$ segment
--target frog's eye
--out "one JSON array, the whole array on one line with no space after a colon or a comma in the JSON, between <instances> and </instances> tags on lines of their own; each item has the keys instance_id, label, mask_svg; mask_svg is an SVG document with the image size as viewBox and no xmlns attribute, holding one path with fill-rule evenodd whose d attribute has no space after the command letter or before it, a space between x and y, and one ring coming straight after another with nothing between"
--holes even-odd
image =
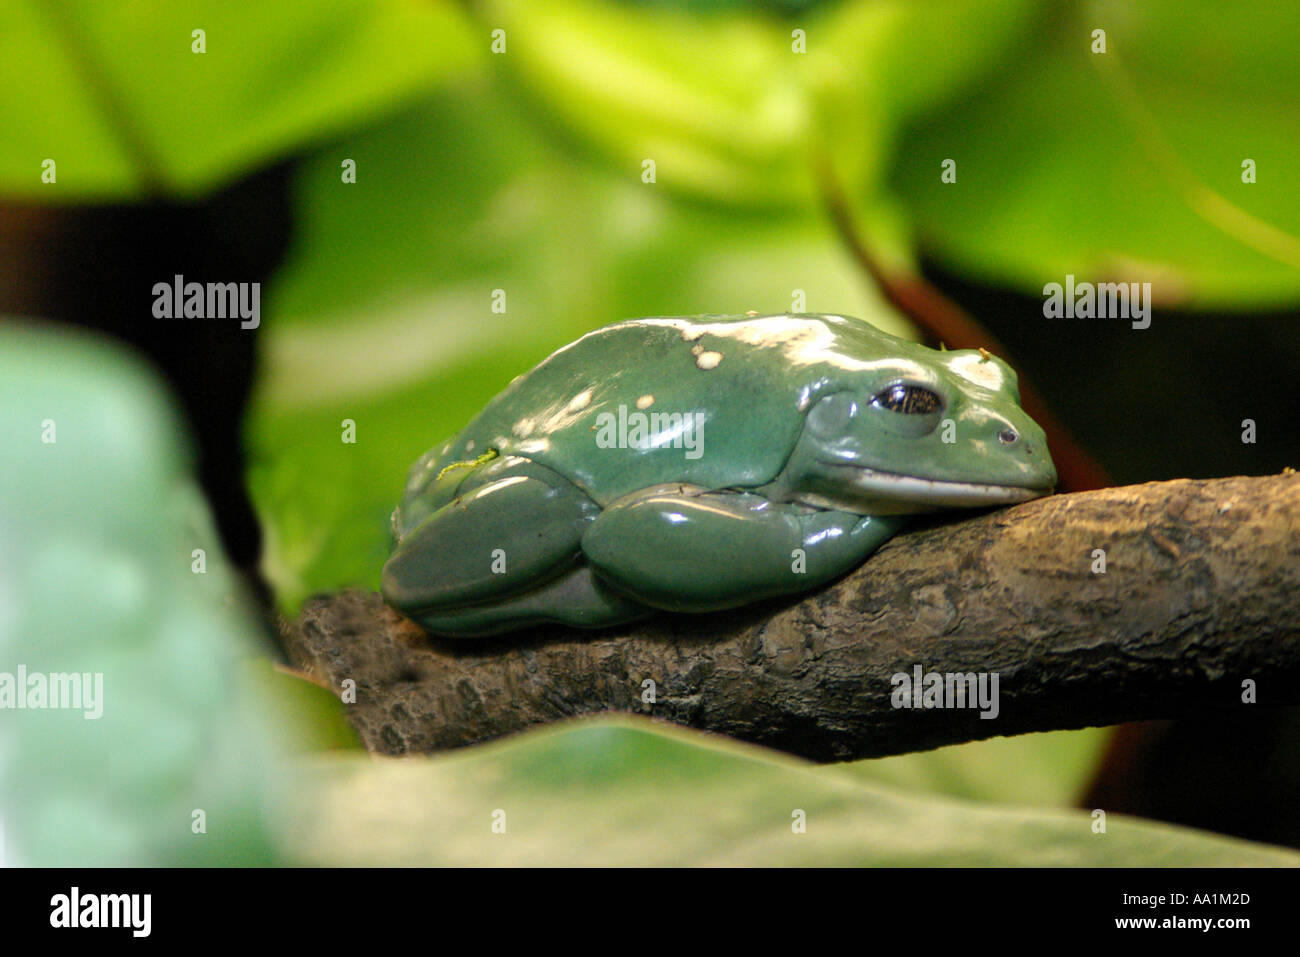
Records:
<instances>
[{"instance_id":1,"label":"frog's eye","mask_svg":"<svg viewBox=\"0 0 1300 957\"><path fill-rule=\"evenodd\" d=\"M875 395L872 400L872 404L884 410L906 414L928 414L938 411L942 406L942 399L938 394L922 386L903 383L895 383Z\"/></svg>"}]
</instances>

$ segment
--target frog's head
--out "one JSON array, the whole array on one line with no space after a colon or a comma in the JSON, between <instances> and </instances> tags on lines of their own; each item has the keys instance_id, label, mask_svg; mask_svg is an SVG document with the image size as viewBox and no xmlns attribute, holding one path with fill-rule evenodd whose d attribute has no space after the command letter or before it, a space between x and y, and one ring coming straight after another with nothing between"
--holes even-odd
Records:
<instances>
[{"instance_id":1,"label":"frog's head","mask_svg":"<svg viewBox=\"0 0 1300 957\"><path fill-rule=\"evenodd\" d=\"M920 512L940 508L1011 504L1051 493L1057 478L1042 429L1021 409L1016 374L1006 363L980 350L938 351L908 343L896 356L858 363L827 378L824 388L807 397L804 427L786 471L790 497L812 504L869 514Z\"/></svg>"}]
</instances>

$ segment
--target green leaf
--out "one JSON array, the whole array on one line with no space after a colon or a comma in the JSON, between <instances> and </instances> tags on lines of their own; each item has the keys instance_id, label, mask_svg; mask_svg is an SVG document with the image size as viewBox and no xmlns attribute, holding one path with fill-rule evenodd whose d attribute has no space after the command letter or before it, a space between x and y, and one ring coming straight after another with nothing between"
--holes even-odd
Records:
<instances>
[{"instance_id":1,"label":"green leaf","mask_svg":"<svg viewBox=\"0 0 1300 957\"><path fill-rule=\"evenodd\" d=\"M29 683L16 689L30 705L30 689L56 682L52 675L86 676L66 708L34 707L0 711L0 752L5 762L0 803L9 863L56 866L264 863L274 859L272 765L287 739L264 719L266 704L240 679L240 663L258 650L259 636L192 474L186 440L159 381L139 360L105 340L54 328L0 323L0 541L0 683L13 682L25 668ZM193 831L196 810L205 815L206 831Z\"/></svg>"},{"instance_id":2,"label":"green leaf","mask_svg":"<svg viewBox=\"0 0 1300 957\"><path fill-rule=\"evenodd\" d=\"M946 98L1023 34L1033 4L1019 0L938 3L864 2L824 5L795 21L730 7L705 14L665 5L618 4L602 0L485 0L474 7L482 28L504 30L505 50L497 56L514 85L565 133L597 148L623 176L639 181L649 160L655 163L655 181L672 190L745 206L806 206L817 198L812 164L823 159L833 163L855 198L873 202L897 123L919 108ZM930 44L937 42L945 55L933 56Z\"/></svg>"},{"instance_id":3,"label":"green leaf","mask_svg":"<svg viewBox=\"0 0 1300 957\"><path fill-rule=\"evenodd\" d=\"M1217 3L1161 1L1136 6L1102 3L1061 6L1051 28L997 79L903 138L893 179L903 203L914 210L926 246L952 268L990 282L1009 283L1035 295L1071 273L1080 281L1150 281L1160 302L1206 308L1267 309L1300 301L1300 192L1292 187L1300 176L1300 80L1293 51L1300 45L1300 23L1290 10L1257 4L1226 17ZM940 163L949 157L957 162L957 182L940 182ZM1093 29L1106 29L1107 53L1091 53ZM1241 181L1246 158L1257 163L1257 183Z\"/></svg>"},{"instance_id":4,"label":"green leaf","mask_svg":"<svg viewBox=\"0 0 1300 957\"><path fill-rule=\"evenodd\" d=\"M0 188L11 194L54 202L137 197L147 190L196 195L410 98L472 62L475 54L459 9L445 0L267 0L249 5L210 0L104 3L93 0L13 0L0 6L0 88L9 91L0 120ZM58 165L55 184L41 182L42 163L50 158ZM192 52L194 30L205 30L206 53Z\"/></svg>"},{"instance_id":5,"label":"green leaf","mask_svg":"<svg viewBox=\"0 0 1300 957\"><path fill-rule=\"evenodd\" d=\"M333 690L302 673L285 667L262 657L245 662L239 679L247 686L250 699L259 702L268 713L263 720L284 731L284 738L300 752L335 750L365 750L362 741L347 717L345 706Z\"/></svg>"},{"instance_id":6,"label":"green leaf","mask_svg":"<svg viewBox=\"0 0 1300 957\"><path fill-rule=\"evenodd\" d=\"M295 791L302 796L288 843L291 856L315 865L720 866L787 865L968 866L1299 866L1300 853L1116 815L1108 817L1105 834L1094 834L1092 818L1086 812L981 806L946 798L917 796L858 781L838 767L817 767L725 739L642 720L607 718L572 723L434 759L314 759ZM793 832L798 810L806 816L806 834ZM505 833L493 833L493 822L504 822Z\"/></svg>"},{"instance_id":7,"label":"green leaf","mask_svg":"<svg viewBox=\"0 0 1300 957\"><path fill-rule=\"evenodd\" d=\"M1070 807L1080 798L1092 777L1108 741L1109 729L1093 728L1082 730L1000 737L918 753L854 762L843 766L846 772L866 780L914 791L938 793L970 800L1016 805Z\"/></svg>"}]
</instances>

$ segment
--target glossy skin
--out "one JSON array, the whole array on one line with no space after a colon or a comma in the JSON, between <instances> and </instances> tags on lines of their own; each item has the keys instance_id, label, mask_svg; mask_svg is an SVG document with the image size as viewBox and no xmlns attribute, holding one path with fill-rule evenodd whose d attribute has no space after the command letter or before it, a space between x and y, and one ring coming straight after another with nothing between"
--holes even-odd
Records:
<instances>
[{"instance_id":1,"label":"glossy skin","mask_svg":"<svg viewBox=\"0 0 1300 957\"><path fill-rule=\"evenodd\" d=\"M1008 504L1050 493L1057 478L1042 431L1020 408L1015 373L1004 362L979 351L940 352L883 333L864 322L843 316L645 318L604 327L561 349L499 394L458 436L415 463L393 522L397 545L382 574L385 599L437 635L482 636L549 621L595 628L627 622L661 609L682 612L714 611L818 587L851 570L901 527L909 513Z\"/></svg>"}]
</instances>

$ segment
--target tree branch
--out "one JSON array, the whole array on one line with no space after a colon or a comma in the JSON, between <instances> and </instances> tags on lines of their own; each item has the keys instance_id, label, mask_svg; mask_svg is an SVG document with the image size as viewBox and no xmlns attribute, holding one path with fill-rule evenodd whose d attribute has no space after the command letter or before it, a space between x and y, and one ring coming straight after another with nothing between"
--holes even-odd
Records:
<instances>
[{"instance_id":1,"label":"tree branch","mask_svg":"<svg viewBox=\"0 0 1300 957\"><path fill-rule=\"evenodd\" d=\"M384 753L435 751L481 742L560 718L605 711L637 711L821 760L845 760L908 752L999 735L1100 725L1242 707L1243 680L1254 680L1261 706L1300 703L1300 474L1263 477L1176 481L1055 496L954 521L928 523L896 537L846 578L812 595L704 616L662 615L637 625L594 633L551 627L494 639L436 640L383 604L378 595L350 592L310 601L285 641L297 666L337 689L350 677L358 686L350 715L369 748ZM1000 706L996 719L981 719L978 710L899 710L891 705L892 675L925 671L997 673ZM646 679L655 682L655 703L641 702ZM1105 573L1093 572L1097 548L1105 551Z\"/></svg>"}]
</instances>

